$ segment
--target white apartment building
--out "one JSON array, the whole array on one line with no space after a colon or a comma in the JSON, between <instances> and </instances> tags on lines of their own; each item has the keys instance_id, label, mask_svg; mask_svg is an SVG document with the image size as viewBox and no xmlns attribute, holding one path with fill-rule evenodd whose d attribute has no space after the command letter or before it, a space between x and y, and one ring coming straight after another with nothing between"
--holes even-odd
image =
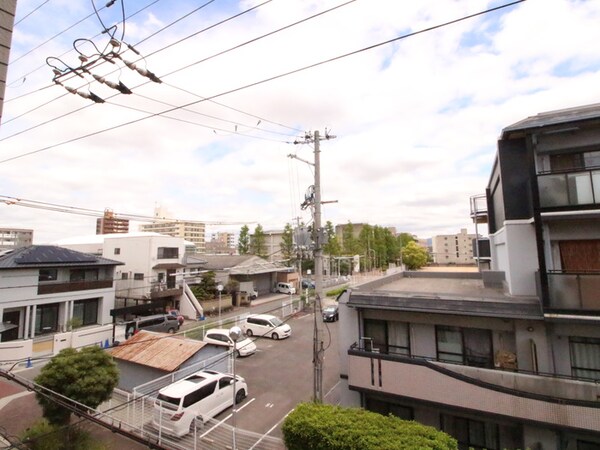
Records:
<instances>
[{"instance_id":1,"label":"white apartment building","mask_svg":"<svg viewBox=\"0 0 600 450\"><path fill-rule=\"evenodd\" d=\"M33 241L33 229L22 229L16 228L2 227L0 230L0 251L5 250L9 250L21 247L28 246L32 245Z\"/></svg>"}]
</instances>

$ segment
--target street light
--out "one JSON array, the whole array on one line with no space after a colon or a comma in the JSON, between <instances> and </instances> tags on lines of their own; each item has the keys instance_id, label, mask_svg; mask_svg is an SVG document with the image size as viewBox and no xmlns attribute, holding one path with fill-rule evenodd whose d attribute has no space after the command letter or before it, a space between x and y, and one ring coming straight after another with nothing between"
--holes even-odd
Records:
<instances>
[{"instance_id":1,"label":"street light","mask_svg":"<svg viewBox=\"0 0 600 450\"><path fill-rule=\"evenodd\" d=\"M229 331L229 336L232 340L234 344L233 347L233 356L232 360L233 376L233 399L232 422L232 450L236 450L236 365L237 343L242 334L242 330L237 326L233 326Z\"/></svg>"},{"instance_id":2,"label":"street light","mask_svg":"<svg viewBox=\"0 0 600 450\"><path fill-rule=\"evenodd\" d=\"M221 318L221 295L223 290L223 286L220 282L217 286L217 289L219 293L219 315L218 317L220 322Z\"/></svg>"}]
</instances>

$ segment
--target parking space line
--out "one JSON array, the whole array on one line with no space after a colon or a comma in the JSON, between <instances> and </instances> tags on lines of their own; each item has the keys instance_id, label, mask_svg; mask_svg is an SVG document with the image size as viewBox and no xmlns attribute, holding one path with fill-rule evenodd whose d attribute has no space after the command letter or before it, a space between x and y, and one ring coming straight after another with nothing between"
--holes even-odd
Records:
<instances>
[{"instance_id":1,"label":"parking space line","mask_svg":"<svg viewBox=\"0 0 600 450\"><path fill-rule=\"evenodd\" d=\"M274 426L270 428L267 432L263 434L259 440L251 447L247 450L252 450L266 437L276 428L278 427L280 423L284 421L287 417L294 409L291 410L287 412L283 418L278 421Z\"/></svg>"},{"instance_id":2,"label":"parking space line","mask_svg":"<svg viewBox=\"0 0 600 450\"><path fill-rule=\"evenodd\" d=\"M227 416L212 427L202 434L199 438L202 438L208 434L216 428L225 422L230 418L232 417L232 414L230 414ZM236 409L236 413L238 412L250 404L256 399L252 398L242 406L241 407Z\"/></svg>"}]
</instances>

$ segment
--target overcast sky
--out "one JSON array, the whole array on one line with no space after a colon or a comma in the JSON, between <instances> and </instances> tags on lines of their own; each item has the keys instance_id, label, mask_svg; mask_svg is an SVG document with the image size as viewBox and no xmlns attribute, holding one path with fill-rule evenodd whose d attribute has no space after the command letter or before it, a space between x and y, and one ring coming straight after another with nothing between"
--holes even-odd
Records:
<instances>
[{"instance_id":1,"label":"overcast sky","mask_svg":"<svg viewBox=\"0 0 600 450\"><path fill-rule=\"evenodd\" d=\"M277 0L267 1L118 0L109 8L97 0L98 18L90 0L19 0L13 37L0 138L0 195L100 211L109 208L117 213L150 216L159 204L176 219L207 221L209 231L238 231L245 222L252 229L259 223L266 229L280 229L295 218L311 223L310 209L300 209L306 190L314 183L313 166L314 144L296 144L308 132L328 133L332 139L321 142L321 176L323 201L323 222L388 225L423 238L475 229L469 218L469 197L484 193L502 128L537 113L599 102L600 62L600 0L531 0L445 26L438 26L509 2L473 0L398 1L394 0L320 1ZM95 232L95 217L35 209L1 203L0 225L34 229L35 244ZM163 83L154 83L120 63L96 63L89 72L129 86L134 94L124 95L72 70L81 64L74 46L92 62L108 51L110 35L137 48L138 56L124 44L116 48L122 58L156 74ZM59 82L84 93L92 92L106 101L101 105L71 93L53 82L53 72L47 61L60 71Z\"/></svg>"}]
</instances>

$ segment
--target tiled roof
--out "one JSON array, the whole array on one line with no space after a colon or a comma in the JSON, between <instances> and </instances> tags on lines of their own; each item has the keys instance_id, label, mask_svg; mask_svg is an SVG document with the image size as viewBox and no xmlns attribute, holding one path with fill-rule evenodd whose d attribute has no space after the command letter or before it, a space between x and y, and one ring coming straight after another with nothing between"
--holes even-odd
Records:
<instances>
[{"instance_id":1,"label":"tiled roof","mask_svg":"<svg viewBox=\"0 0 600 450\"><path fill-rule=\"evenodd\" d=\"M34 246L22 247L6 253L0 256L0 269L30 268L44 266L68 266L72 267L93 266L122 265L123 263L90 254L50 245L32 245Z\"/></svg>"},{"instance_id":2,"label":"tiled roof","mask_svg":"<svg viewBox=\"0 0 600 450\"><path fill-rule=\"evenodd\" d=\"M600 104L589 105L566 109L546 112L535 115L522 120L503 129L502 136L507 138L507 134L514 132L555 125L567 124L580 121L589 120L600 119Z\"/></svg>"},{"instance_id":3,"label":"tiled roof","mask_svg":"<svg viewBox=\"0 0 600 450\"><path fill-rule=\"evenodd\" d=\"M140 331L122 344L110 350L113 357L119 359L151 367L170 372L177 370L181 365L195 354L207 344L203 342L180 337L144 331Z\"/></svg>"}]
</instances>

